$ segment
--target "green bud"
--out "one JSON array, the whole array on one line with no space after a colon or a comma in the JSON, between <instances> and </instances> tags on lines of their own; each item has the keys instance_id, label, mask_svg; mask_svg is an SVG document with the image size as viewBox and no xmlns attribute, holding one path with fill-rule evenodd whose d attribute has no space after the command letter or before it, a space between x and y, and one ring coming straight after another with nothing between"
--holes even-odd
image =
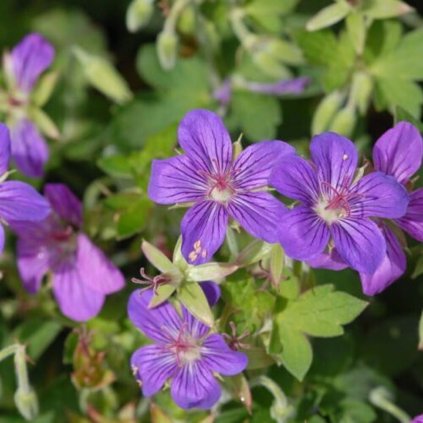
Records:
<instances>
[{"instance_id":1,"label":"green bud","mask_svg":"<svg viewBox=\"0 0 423 423\"><path fill-rule=\"evenodd\" d=\"M46 73L42 76L34 91L32 95L32 100L37 106L42 107L49 99L57 83L58 77L58 73L54 71Z\"/></svg>"},{"instance_id":2,"label":"green bud","mask_svg":"<svg viewBox=\"0 0 423 423\"><path fill-rule=\"evenodd\" d=\"M118 103L124 103L132 98L132 94L126 82L113 66L108 61L101 57L88 52L79 47L74 47L73 51L79 63L86 78L91 85L113 100Z\"/></svg>"},{"instance_id":3,"label":"green bud","mask_svg":"<svg viewBox=\"0 0 423 423\"><path fill-rule=\"evenodd\" d=\"M328 130L338 133L347 137L351 135L355 126L356 122L356 113L354 107L345 107L336 114Z\"/></svg>"},{"instance_id":4,"label":"green bud","mask_svg":"<svg viewBox=\"0 0 423 423\"><path fill-rule=\"evenodd\" d=\"M324 97L318 106L313 117L311 128L312 135L319 134L327 130L331 122L334 117L336 112L338 111L345 99L345 95L336 90L335 92L331 93Z\"/></svg>"},{"instance_id":5,"label":"green bud","mask_svg":"<svg viewBox=\"0 0 423 423\"><path fill-rule=\"evenodd\" d=\"M157 47L158 57L162 68L166 70L170 70L174 68L176 61L178 45L178 38L175 32L172 32L164 30L158 36L157 43Z\"/></svg>"},{"instance_id":6,"label":"green bud","mask_svg":"<svg viewBox=\"0 0 423 423\"><path fill-rule=\"evenodd\" d=\"M350 12L352 8L348 2L344 0L340 0L335 3L330 5L326 7L321 10L307 22L306 27L307 31L314 31L322 29L330 26L340 21Z\"/></svg>"},{"instance_id":7,"label":"green bud","mask_svg":"<svg viewBox=\"0 0 423 423\"><path fill-rule=\"evenodd\" d=\"M395 0L374 0L368 3L370 7L365 8L365 13L369 18L376 19L385 19L397 17L411 12L416 10L410 6L406 3L401 1Z\"/></svg>"},{"instance_id":8,"label":"green bud","mask_svg":"<svg viewBox=\"0 0 423 423\"><path fill-rule=\"evenodd\" d=\"M193 7L188 7L184 8L179 17L178 23L177 24L178 30L185 34L190 35L194 34L196 26L195 25L196 21L195 12Z\"/></svg>"},{"instance_id":9,"label":"green bud","mask_svg":"<svg viewBox=\"0 0 423 423\"><path fill-rule=\"evenodd\" d=\"M367 29L366 24L365 18L363 14L359 12L353 12L348 15L346 19L346 24L347 32L354 46L356 53L360 55L363 53L365 42Z\"/></svg>"},{"instance_id":10,"label":"green bud","mask_svg":"<svg viewBox=\"0 0 423 423\"><path fill-rule=\"evenodd\" d=\"M351 103L357 107L361 115L364 115L367 111L373 87L373 81L371 77L368 73L364 72L358 72L354 74L351 87L350 95L350 99Z\"/></svg>"},{"instance_id":11,"label":"green bud","mask_svg":"<svg viewBox=\"0 0 423 423\"><path fill-rule=\"evenodd\" d=\"M284 251L279 244L273 244L270 259L270 272L272 284L277 287L278 287L281 280L284 268L285 256Z\"/></svg>"},{"instance_id":12,"label":"green bud","mask_svg":"<svg viewBox=\"0 0 423 423\"><path fill-rule=\"evenodd\" d=\"M19 387L15 393L14 398L15 404L21 415L27 420L33 420L38 414L39 409L38 404L38 400L34 390L29 386L29 390L23 389Z\"/></svg>"},{"instance_id":13,"label":"green bud","mask_svg":"<svg viewBox=\"0 0 423 423\"><path fill-rule=\"evenodd\" d=\"M126 17L126 24L128 31L133 33L137 31L144 26L149 22L154 11L153 0L133 0L129 6L127 10Z\"/></svg>"}]
</instances>

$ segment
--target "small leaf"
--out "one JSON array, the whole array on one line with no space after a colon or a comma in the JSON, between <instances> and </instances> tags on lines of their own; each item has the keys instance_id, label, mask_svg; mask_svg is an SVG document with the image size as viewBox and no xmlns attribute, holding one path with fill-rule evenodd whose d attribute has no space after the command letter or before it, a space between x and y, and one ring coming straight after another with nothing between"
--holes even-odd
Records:
<instances>
[{"instance_id":1,"label":"small leaf","mask_svg":"<svg viewBox=\"0 0 423 423\"><path fill-rule=\"evenodd\" d=\"M369 1L370 7L366 8L364 12L368 17L375 19L385 19L397 17L414 11L414 9L406 3L396 0L374 0L370 3Z\"/></svg>"},{"instance_id":2,"label":"small leaf","mask_svg":"<svg viewBox=\"0 0 423 423\"><path fill-rule=\"evenodd\" d=\"M328 6L321 10L313 17L307 22L306 27L307 31L314 31L322 29L332 25L338 22L344 18L352 9L348 2L342 0Z\"/></svg>"},{"instance_id":3,"label":"small leaf","mask_svg":"<svg viewBox=\"0 0 423 423\"><path fill-rule=\"evenodd\" d=\"M275 286L278 286L281 280L282 274L283 273L285 256L282 247L278 244L273 245L270 257L270 273L272 281Z\"/></svg>"},{"instance_id":4,"label":"small leaf","mask_svg":"<svg viewBox=\"0 0 423 423\"><path fill-rule=\"evenodd\" d=\"M149 304L149 308L153 308L158 306L164 302L175 292L176 288L177 287L173 284L166 284L162 285L159 285L155 292L154 293L152 298Z\"/></svg>"},{"instance_id":5,"label":"small leaf","mask_svg":"<svg viewBox=\"0 0 423 423\"><path fill-rule=\"evenodd\" d=\"M40 80L37 85L32 95L32 99L35 104L40 107L46 104L50 97L56 85L58 78L59 73L55 71L51 71L41 76Z\"/></svg>"},{"instance_id":6,"label":"small leaf","mask_svg":"<svg viewBox=\"0 0 423 423\"><path fill-rule=\"evenodd\" d=\"M353 12L348 15L346 19L346 25L347 31L354 46L356 52L360 55L363 53L365 43L366 35L366 24L365 19L362 13L357 12Z\"/></svg>"},{"instance_id":7,"label":"small leaf","mask_svg":"<svg viewBox=\"0 0 423 423\"><path fill-rule=\"evenodd\" d=\"M148 261L162 273L173 272L178 271L177 267L172 263L166 255L157 248L151 244L144 240L143 240L141 248Z\"/></svg>"},{"instance_id":8,"label":"small leaf","mask_svg":"<svg viewBox=\"0 0 423 423\"><path fill-rule=\"evenodd\" d=\"M186 275L188 280L198 282L211 280L212 281L218 281L234 272L238 269L238 266L232 264L212 262L211 263L207 263L196 266L189 266L186 271Z\"/></svg>"},{"instance_id":9,"label":"small leaf","mask_svg":"<svg viewBox=\"0 0 423 423\"><path fill-rule=\"evenodd\" d=\"M194 282L189 282L181 285L178 289L178 298L181 302L189 311L193 316L200 320L205 324L210 327L212 327L214 323L214 317L207 299L202 289L198 283Z\"/></svg>"},{"instance_id":10,"label":"small leaf","mask_svg":"<svg viewBox=\"0 0 423 423\"><path fill-rule=\"evenodd\" d=\"M272 245L260 240L256 239L250 243L241 251L236 259L235 263L241 267L250 265L258 262L270 253L272 248Z\"/></svg>"},{"instance_id":11,"label":"small leaf","mask_svg":"<svg viewBox=\"0 0 423 423\"><path fill-rule=\"evenodd\" d=\"M31 108L29 112L31 118L34 122L40 131L48 137L54 139L59 139L60 135L59 130L56 125L53 121L45 112L38 108Z\"/></svg>"}]
</instances>

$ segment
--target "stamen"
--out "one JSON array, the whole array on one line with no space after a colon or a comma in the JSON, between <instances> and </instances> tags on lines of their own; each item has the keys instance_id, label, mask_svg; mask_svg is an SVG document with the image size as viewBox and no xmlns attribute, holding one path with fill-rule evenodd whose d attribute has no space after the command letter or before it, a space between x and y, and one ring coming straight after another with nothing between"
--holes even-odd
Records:
<instances>
[{"instance_id":1,"label":"stamen","mask_svg":"<svg viewBox=\"0 0 423 423\"><path fill-rule=\"evenodd\" d=\"M158 291L159 286L164 285L170 282L171 278L167 275L161 274L154 277L153 278L147 275L144 268L140 268L140 274L143 279L133 278L130 281L137 284L146 285L142 290L143 291L152 288L155 294L157 294L157 289Z\"/></svg>"}]
</instances>

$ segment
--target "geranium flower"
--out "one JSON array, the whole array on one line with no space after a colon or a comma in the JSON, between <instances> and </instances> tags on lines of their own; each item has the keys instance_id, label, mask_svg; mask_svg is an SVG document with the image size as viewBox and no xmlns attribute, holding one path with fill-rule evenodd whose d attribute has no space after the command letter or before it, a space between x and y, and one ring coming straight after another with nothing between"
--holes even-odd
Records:
<instances>
[{"instance_id":1,"label":"geranium flower","mask_svg":"<svg viewBox=\"0 0 423 423\"><path fill-rule=\"evenodd\" d=\"M49 154L47 143L29 116L29 110L32 92L40 76L51 64L54 58L54 47L44 38L40 34L33 33L24 37L20 43L13 48L11 52L4 55L4 67L8 88L8 113L11 124L12 156L19 170L27 176L32 177L41 177Z\"/></svg>"},{"instance_id":2,"label":"geranium flower","mask_svg":"<svg viewBox=\"0 0 423 423\"><path fill-rule=\"evenodd\" d=\"M36 223L20 222L12 222L11 227L18 234L17 255L17 264L24 286L28 292L34 293L39 290L43 277L47 273L51 273L53 293L63 314L75 321L85 321L97 315L102 308L106 295L120 290L124 284L124 279L121 273L91 241L81 230L82 224L82 205L65 184L46 184L44 193L52 208L52 213L44 220Z\"/></svg>"},{"instance_id":3,"label":"geranium flower","mask_svg":"<svg viewBox=\"0 0 423 423\"><path fill-rule=\"evenodd\" d=\"M141 386L144 396L149 397L160 391L166 382L170 383L171 395L176 404L185 409L194 408L209 409L220 399L221 389L213 373L217 373L227 376L235 375L243 371L247 365L247 358L245 354L231 350L220 334L210 332L210 328L196 319L181 305L181 315L167 302L153 308L148 308L153 294L152 290L136 290L131 296L128 305L128 313L131 320L144 334L156 343L142 347L132 354L131 363L134 374ZM212 289L214 300L216 296Z\"/></svg>"},{"instance_id":4,"label":"geranium flower","mask_svg":"<svg viewBox=\"0 0 423 423\"><path fill-rule=\"evenodd\" d=\"M192 207L186 212L181 224L182 240L182 254L191 265L208 261L222 244L225 236L229 217L233 218L250 234L271 243L277 241L276 232L276 223L280 220L285 208L277 199L265 191L270 173L274 165L280 157L293 153L295 149L281 141L266 141L247 147L234 161L232 157L232 147L230 137L220 117L208 110L195 110L186 115L179 126L178 135L179 143L186 153L166 160L154 160L148 191L150 198L160 204L191 203Z\"/></svg>"},{"instance_id":5,"label":"geranium flower","mask_svg":"<svg viewBox=\"0 0 423 423\"><path fill-rule=\"evenodd\" d=\"M30 221L38 221L44 219L50 212L50 207L47 201L30 185L19 181L6 181L8 174L7 170L10 156L10 140L9 131L5 125L0 124L0 222L4 224L15 220ZM3 251L5 238L3 226L0 223L0 253Z\"/></svg>"},{"instance_id":6,"label":"geranium flower","mask_svg":"<svg viewBox=\"0 0 423 423\"><path fill-rule=\"evenodd\" d=\"M351 141L335 133L324 133L313 138L310 148L311 152L311 162L297 156L280 159L270 179L271 184L283 195L301 202L289 211L279 225L279 239L287 254L294 259L311 260L319 256L327 249L335 249L341 260L352 268L361 272L373 273L381 263L386 251L386 241L377 225L371 218L398 218L404 215L408 204L408 198L405 189L392 177L379 172L373 172L357 180L354 179L358 160L356 148Z\"/></svg>"}]
</instances>

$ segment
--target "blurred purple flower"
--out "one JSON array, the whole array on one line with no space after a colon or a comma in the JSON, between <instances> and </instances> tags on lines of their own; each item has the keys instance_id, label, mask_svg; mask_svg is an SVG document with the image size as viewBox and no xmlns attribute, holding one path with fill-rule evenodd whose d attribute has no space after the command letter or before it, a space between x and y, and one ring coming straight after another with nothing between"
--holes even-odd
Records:
<instances>
[{"instance_id":1,"label":"blurred purple flower","mask_svg":"<svg viewBox=\"0 0 423 423\"><path fill-rule=\"evenodd\" d=\"M414 418L411 422L412 423L423 423L423 414L415 417Z\"/></svg>"},{"instance_id":2,"label":"blurred purple flower","mask_svg":"<svg viewBox=\"0 0 423 423\"><path fill-rule=\"evenodd\" d=\"M375 169L393 177L407 188L411 178L420 168L423 155L423 141L418 129L408 122L400 122L381 136L374 145L373 154L373 160ZM360 273L361 280L366 294L374 295L385 289L401 276L406 271L406 257L401 244L395 233L387 224L380 222L386 241L387 251L381 264L373 274ZM405 215L397 219L393 219L393 223L398 226L393 230L400 233L400 228L419 241L423 241L423 187L409 193L409 202Z\"/></svg>"},{"instance_id":3,"label":"blurred purple flower","mask_svg":"<svg viewBox=\"0 0 423 423\"><path fill-rule=\"evenodd\" d=\"M10 140L9 131L5 125L0 124L0 222L9 223L14 220L31 221L43 220L50 212L50 207L47 201L32 187L25 183L17 181L5 181L8 175L7 171L10 155ZM0 253L3 252L5 236L3 227L0 223Z\"/></svg>"},{"instance_id":4,"label":"blurred purple flower","mask_svg":"<svg viewBox=\"0 0 423 423\"><path fill-rule=\"evenodd\" d=\"M374 273L382 262L386 251L386 241L376 223L370 218L398 218L404 215L408 203L407 192L395 179L380 172L373 172L356 181L354 179L358 160L356 148L351 141L335 133L324 133L313 138L311 145L311 162L299 157L281 158L270 179L271 184L282 194L301 202L286 214L279 226L279 239L287 254L295 259L312 261L320 258L327 247L331 250L335 247L338 260L332 265L342 267L345 262L352 268L361 272Z\"/></svg>"},{"instance_id":5,"label":"blurred purple flower","mask_svg":"<svg viewBox=\"0 0 423 423\"><path fill-rule=\"evenodd\" d=\"M37 178L43 176L43 169L48 157L48 147L46 142L39 132L35 124L27 118L27 111L30 101L30 97L33 89L40 76L51 64L54 58L54 48L44 37L36 33L31 33L23 38L19 44L15 46L11 52L4 55L4 68L10 85L9 102L13 123L11 127L12 149L12 156L19 170L27 176Z\"/></svg>"},{"instance_id":6,"label":"blurred purple flower","mask_svg":"<svg viewBox=\"0 0 423 423\"><path fill-rule=\"evenodd\" d=\"M193 317L183 306L181 315L167 302L150 310L148 306L153 294L151 290L145 291L137 290L131 295L128 305L128 313L131 320L143 333L156 343L142 347L135 351L131 358L131 365L135 376L141 385L144 396L148 397L157 393L167 381L170 381L171 395L176 404L185 409L195 408L209 409L220 399L221 389L213 373L217 373L227 376L235 375L243 371L247 365L247 358L245 354L231 350L220 334L210 333L210 328Z\"/></svg>"},{"instance_id":7,"label":"blurred purple flower","mask_svg":"<svg viewBox=\"0 0 423 423\"><path fill-rule=\"evenodd\" d=\"M268 242L277 242L276 226L285 210L284 206L270 194L265 191L271 170L279 158L286 155L293 155L294 149L283 141L265 141L248 147L233 161L231 139L220 117L208 110L195 110L186 115L179 126L178 135L180 145L185 150L185 154L165 160L153 160L152 172L148 190L149 196L152 200L160 204L190 203L194 205L186 213L181 224L182 240L182 254L189 263L196 264L208 261L224 241L229 216L239 222L244 229L252 235Z\"/></svg>"},{"instance_id":8,"label":"blurred purple flower","mask_svg":"<svg viewBox=\"0 0 423 423\"><path fill-rule=\"evenodd\" d=\"M11 222L11 226L18 236L17 252L18 258L18 268L25 287L28 292L34 293L39 290L43 276L50 271L52 275L53 292L63 314L75 321L85 321L97 315L102 307L106 295L120 290L124 284L124 279L121 273L91 241L81 230L82 224L82 205L65 184L46 184L44 193L53 210L51 214L44 220L36 223L22 222Z\"/></svg>"},{"instance_id":9,"label":"blurred purple flower","mask_svg":"<svg viewBox=\"0 0 423 423\"><path fill-rule=\"evenodd\" d=\"M310 82L309 77L299 77L297 78L282 80L272 83L266 83L250 81L239 80L239 85L242 89L253 92L277 96L292 94L298 94L302 93ZM214 91L213 96L219 103L225 106L229 104L232 96L233 82L230 78L224 80L221 86Z\"/></svg>"}]
</instances>

